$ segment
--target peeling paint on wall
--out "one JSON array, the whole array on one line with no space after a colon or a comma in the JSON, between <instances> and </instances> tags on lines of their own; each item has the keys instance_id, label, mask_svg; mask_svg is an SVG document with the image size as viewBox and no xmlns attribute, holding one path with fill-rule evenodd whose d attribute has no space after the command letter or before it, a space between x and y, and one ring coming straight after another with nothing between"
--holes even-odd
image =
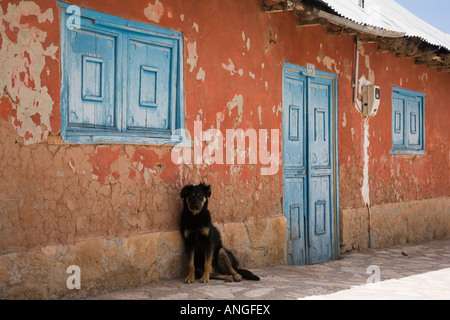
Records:
<instances>
[{"instance_id":1,"label":"peeling paint on wall","mask_svg":"<svg viewBox=\"0 0 450 320\"><path fill-rule=\"evenodd\" d=\"M367 70L368 77L368 81L369 81L372 83L376 82L375 81L375 74L374 70L371 69L371 55L365 53L365 49L364 45L360 45L359 47L359 51L360 55L364 58L365 66Z\"/></svg>"},{"instance_id":2,"label":"peeling paint on wall","mask_svg":"<svg viewBox=\"0 0 450 320\"><path fill-rule=\"evenodd\" d=\"M248 50L247 51L247 52L250 51L251 42L249 37L246 37L245 32L246 31L242 31L242 39L244 42L244 49Z\"/></svg>"},{"instance_id":3,"label":"peeling paint on wall","mask_svg":"<svg viewBox=\"0 0 450 320\"><path fill-rule=\"evenodd\" d=\"M42 76L49 77L49 71L46 67L47 58L58 60L56 54L58 47L53 44L43 47L48 33L28 23L23 22L23 18L35 16L39 23L52 22L54 18L52 8L42 12L37 4L31 1L23 1L17 5L9 4L5 13L0 6L0 28L2 40L0 50L0 65L9 67L3 69L0 75L0 87L3 103L5 98L9 99L11 120L18 135L23 138L26 145L37 143L46 140L49 132L52 128L50 119L53 111L54 103L50 95L48 87L42 84Z\"/></svg>"},{"instance_id":4,"label":"peeling paint on wall","mask_svg":"<svg viewBox=\"0 0 450 320\"><path fill-rule=\"evenodd\" d=\"M230 59L228 59L228 64L222 63L222 68L226 70L227 71L229 71L232 76L238 72L235 70L235 66L232 60Z\"/></svg>"},{"instance_id":5,"label":"peeling paint on wall","mask_svg":"<svg viewBox=\"0 0 450 320\"><path fill-rule=\"evenodd\" d=\"M229 111L229 116L231 117L233 109L237 107L238 112L238 116L235 121L235 126L239 125L242 121L243 111L243 106L244 100L242 95L240 95L236 94L232 101L228 102L227 104L227 108Z\"/></svg>"},{"instance_id":6,"label":"peeling paint on wall","mask_svg":"<svg viewBox=\"0 0 450 320\"><path fill-rule=\"evenodd\" d=\"M198 34L199 32L199 25L198 24L194 22L193 24L193 28Z\"/></svg>"},{"instance_id":7,"label":"peeling paint on wall","mask_svg":"<svg viewBox=\"0 0 450 320\"><path fill-rule=\"evenodd\" d=\"M369 138L370 137L369 130L369 117L364 118L364 138L363 149L364 155L363 162L364 160L363 175L363 182L361 190L361 192L365 205L370 205L370 199L369 176L369 147L370 143Z\"/></svg>"},{"instance_id":8,"label":"peeling paint on wall","mask_svg":"<svg viewBox=\"0 0 450 320\"><path fill-rule=\"evenodd\" d=\"M188 53L187 64L191 65L190 66L189 72L194 72L192 71L196 68L198 59L197 50L197 42L195 41L193 42L188 42L187 47Z\"/></svg>"},{"instance_id":9,"label":"peeling paint on wall","mask_svg":"<svg viewBox=\"0 0 450 320\"><path fill-rule=\"evenodd\" d=\"M89 162L93 165L92 174L93 179L99 181L101 185L104 185L107 176L112 173L115 176L117 175L111 171L111 166L114 162L118 160L120 152L120 147L113 150L107 147L100 147L95 151L97 151L94 155L90 157Z\"/></svg>"},{"instance_id":10,"label":"peeling paint on wall","mask_svg":"<svg viewBox=\"0 0 450 320\"><path fill-rule=\"evenodd\" d=\"M147 18L151 21L158 23L160 22L160 20L164 13L164 7L161 2L158 1L160 0L155 0L155 3L153 4L149 2L147 7L145 8L144 13Z\"/></svg>"},{"instance_id":11,"label":"peeling paint on wall","mask_svg":"<svg viewBox=\"0 0 450 320\"><path fill-rule=\"evenodd\" d=\"M205 72L202 67L200 67L196 77L197 80L202 80L204 83L205 79L205 74L206 76Z\"/></svg>"}]
</instances>

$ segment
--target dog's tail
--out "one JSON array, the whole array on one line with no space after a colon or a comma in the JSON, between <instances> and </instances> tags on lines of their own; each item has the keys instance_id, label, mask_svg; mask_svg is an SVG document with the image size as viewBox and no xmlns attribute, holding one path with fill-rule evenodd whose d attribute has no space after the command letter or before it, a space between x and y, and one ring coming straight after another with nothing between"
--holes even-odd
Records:
<instances>
[{"instance_id":1,"label":"dog's tail","mask_svg":"<svg viewBox=\"0 0 450 320\"><path fill-rule=\"evenodd\" d=\"M235 270L245 279L248 280L259 281L260 279L259 277L255 275L251 272L249 270L243 269L239 269Z\"/></svg>"}]
</instances>

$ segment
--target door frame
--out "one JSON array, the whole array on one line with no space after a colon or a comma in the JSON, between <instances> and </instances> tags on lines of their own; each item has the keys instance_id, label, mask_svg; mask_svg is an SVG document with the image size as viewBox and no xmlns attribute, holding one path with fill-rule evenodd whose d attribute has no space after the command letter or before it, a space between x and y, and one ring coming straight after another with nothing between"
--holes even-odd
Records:
<instances>
[{"instance_id":1,"label":"door frame","mask_svg":"<svg viewBox=\"0 0 450 320\"><path fill-rule=\"evenodd\" d=\"M323 78L332 80L332 89L333 95L331 99L332 101L330 113L332 115L330 131L333 135L332 141L333 159L332 171L333 183L333 192L332 196L333 202L333 208L332 217L333 223L331 231L332 233L331 237L334 243L334 250L332 250L332 256L331 260L336 260L340 259L339 225L339 178L338 145L338 88L337 75L332 73L316 70L315 71L315 77L308 76L306 67L299 66L291 63L285 62L283 67L282 90L283 101L282 104L284 113L284 102L286 90L285 85L286 71L300 73L308 79L315 78ZM285 182L285 169L283 164L283 195L286 189ZM305 251L307 264L310 264L310 262L308 250ZM284 140L283 142L283 156L284 154ZM284 125L282 121L282 128L284 131ZM284 208L284 195L283 197L283 210ZM287 234L287 240L290 235ZM304 198L308 198L307 194ZM310 203L306 203L307 207ZM308 232L305 233L308 237ZM305 242L307 243L307 238Z\"/></svg>"}]
</instances>

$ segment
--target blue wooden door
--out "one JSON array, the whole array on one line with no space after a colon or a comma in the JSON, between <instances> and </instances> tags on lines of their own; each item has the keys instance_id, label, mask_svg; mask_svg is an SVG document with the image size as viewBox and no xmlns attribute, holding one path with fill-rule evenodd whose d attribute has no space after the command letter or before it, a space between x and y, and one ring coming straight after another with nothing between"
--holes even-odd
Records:
<instances>
[{"instance_id":1,"label":"blue wooden door","mask_svg":"<svg viewBox=\"0 0 450 320\"><path fill-rule=\"evenodd\" d=\"M287 223L288 263L296 265L313 264L336 258L337 251L336 238L335 186L334 181L335 147L334 118L334 99L335 81L333 77L319 75L315 77L307 77L302 68L289 65L284 71L283 98L283 168L284 172L283 203L283 208Z\"/></svg>"},{"instance_id":2,"label":"blue wooden door","mask_svg":"<svg viewBox=\"0 0 450 320\"><path fill-rule=\"evenodd\" d=\"M301 265L306 264L306 257L305 244L306 238L305 229L306 215L305 217L306 184L307 180L306 169L306 146L305 142L306 134L306 120L305 116L306 92L306 78L298 73L287 70L285 73L284 85L283 130L283 138L284 194L283 209L287 222L287 240L288 264Z\"/></svg>"},{"instance_id":3,"label":"blue wooden door","mask_svg":"<svg viewBox=\"0 0 450 320\"><path fill-rule=\"evenodd\" d=\"M332 172L333 160L332 141L333 136L331 133L332 123L331 119L332 93L333 92L332 79L316 77L308 79L308 173L308 183L309 187L308 200L308 210L309 262L312 264L332 259L332 251L333 245L332 236L333 230L332 219L333 179Z\"/></svg>"}]
</instances>

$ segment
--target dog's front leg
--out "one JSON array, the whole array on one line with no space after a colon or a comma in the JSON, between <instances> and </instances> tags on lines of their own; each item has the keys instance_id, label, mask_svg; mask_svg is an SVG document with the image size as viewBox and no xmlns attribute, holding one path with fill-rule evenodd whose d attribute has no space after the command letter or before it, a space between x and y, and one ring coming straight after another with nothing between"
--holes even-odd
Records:
<instances>
[{"instance_id":1,"label":"dog's front leg","mask_svg":"<svg viewBox=\"0 0 450 320\"><path fill-rule=\"evenodd\" d=\"M195 281L195 271L194 260L194 256L195 252L193 248L188 253L189 258L188 265L188 275L185 280L185 283L191 284L192 283Z\"/></svg>"},{"instance_id":2,"label":"dog's front leg","mask_svg":"<svg viewBox=\"0 0 450 320\"><path fill-rule=\"evenodd\" d=\"M210 250L206 250L205 255L204 273L203 274L200 280L201 283L205 283L209 282L210 277L212 270L212 263L213 255L213 251L212 249Z\"/></svg>"}]
</instances>

